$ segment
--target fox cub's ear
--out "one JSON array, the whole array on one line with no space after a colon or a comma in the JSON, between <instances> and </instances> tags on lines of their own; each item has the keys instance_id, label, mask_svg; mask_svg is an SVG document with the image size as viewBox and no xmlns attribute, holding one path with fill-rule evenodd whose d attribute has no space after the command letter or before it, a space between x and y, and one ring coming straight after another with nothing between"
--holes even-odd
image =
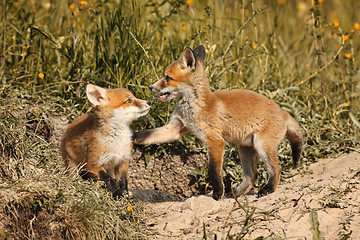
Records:
<instances>
[{"instance_id":1,"label":"fox cub's ear","mask_svg":"<svg viewBox=\"0 0 360 240\"><path fill-rule=\"evenodd\" d=\"M108 101L107 90L97 86L90 84L88 84L86 88L86 93L87 97L92 105L95 106L95 107L105 103Z\"/></svg>"},{"instance_id":2,"label":"fox cub's ear","mask_svg":"<svg viewBox=\"0 0 360 240\"><path fill-rule=\"evenodd\" d=\"M180 64L185 68L190 68L191 70L195 70L196 65L196 61L195 56L191 48L187 47L182 54L179 60Z\"/></svg>"},{"instance_id":3,"label":"fox cub's ear","mask_svg":"<svg viewBox=\"0 0 360 240\"><path fill-rule=\"evenodd\" d=\"M199 61L203 64L204 64L205 56L206 55L204 46L202 45L200 45L196 47L193 51L194 54L197 61Z\"/></svg>"}]
</instances>

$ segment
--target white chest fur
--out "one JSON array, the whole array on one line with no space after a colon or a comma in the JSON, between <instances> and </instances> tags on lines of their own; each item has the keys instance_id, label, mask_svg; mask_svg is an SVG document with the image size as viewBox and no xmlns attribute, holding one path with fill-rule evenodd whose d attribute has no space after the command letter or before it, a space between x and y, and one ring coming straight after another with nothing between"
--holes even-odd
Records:
<instances>
[{"instance_id":1,"label":"white chest fur","mask_svg":"<svg viewBox=\"0 0 360 240\"><path fill-rule=\"evenodd\" d=\"M104 153L99 160L99 165L102 166L106 165L111 162L116 165L117 164L125 161L129 159L131 155L132 144L131 140L132 136L132 133L130 129L129 124L123 122L119 122L114 119L114 121L110 121L109 126L109 134L107 137L100 140L103 145L109 149L109 151Z\"/></svg>"}]
</instances>

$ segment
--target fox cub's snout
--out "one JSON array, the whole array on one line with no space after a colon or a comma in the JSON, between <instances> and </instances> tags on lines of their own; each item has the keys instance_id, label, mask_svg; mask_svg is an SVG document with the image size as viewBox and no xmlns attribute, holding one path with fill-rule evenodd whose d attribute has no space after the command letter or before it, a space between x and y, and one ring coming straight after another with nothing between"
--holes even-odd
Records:
<instances>
[{"instance_id":1,"label":"fox cub's snout","mask_svg":"<svg viewBox=\"0 0 360 240\"><path fill-rule=\"evenodd\" d=\"M113 196L117 196L128 190L128 170L132 147L132 132L130 128L131 122L142 116L146 115L149 111L151 103L149 101L138 99L128 89L115 89L109 90L90 84L86 87L86 93L87 97L94 109L93 113L84 114L76 119L67 129L62 139L61 147L62 155L66 165L68 174L79 170L82 176L104 181L107 188L112 192Z\"/></svg>"}]
</instances>

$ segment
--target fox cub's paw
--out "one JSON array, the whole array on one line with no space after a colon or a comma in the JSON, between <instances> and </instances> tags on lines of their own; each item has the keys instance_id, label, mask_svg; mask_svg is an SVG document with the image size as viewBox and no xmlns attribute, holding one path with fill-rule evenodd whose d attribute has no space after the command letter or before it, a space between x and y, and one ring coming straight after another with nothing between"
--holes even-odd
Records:
<instances>
[{"instance_id":1,"label":"fox cub's paw","mask_svg":"<svg viewBox=\"0 0 360 240\"><path fill-rule=\"evenodd\" d=\"M266 186L258 192L257 196L258 198L269 194L274 192L274 188L272 187Z\"/></svg>"},{"instance_id":2,"label":"fox cub's paw","mask_svg":"<svg viewBox=\"0 0 360 240\"><path fill-rule=\"evenodd\" d=\"M105 184L105 188L112 193L113 198L122 197L125 192L126 192L126 195L128 190L127 188L127 181L122 181L118 183L116 180L105 172L104 171L100 171L99 174L100 180L104 182Z\"/></svg>"},{"instance_id":3,"label":"fox cub's paw","mask_svg":"<svg viewBox=\"0 0 360 240\"><path fill-rule=\"evenodd\" d=\"M134 134L133 132L132 139L133 143L136 144L142 144L142 143L144 139L143 134L140 133L142 132L135 132Z\"/></svg>"},{"instance_id":4,"label":"fox cub's paw","mask_svg":"<svg viewBox=\"0 0 360 240\"><path fill-rule=\"evenodd\" d=\"M133 143L138 144L140 144L139 139L139 133L134 132L132 136L132 139Z\"/></svg>"},{"instance_id":5,"label":"fox cub's paw","mask_svg":"<svg viewBox=\"0 0 360 240\"><path fill-rule=\"evenodd\" d=\"M144 141L151 135L150 131L145 131L141 132L137 132L133 133L132 138L133 143L136 144L144 144Z\"/></svg>"},{"instance_id":6,"label":"fox cub's paw","mask_svg":"<svg viewBox=\"0 0 360 240\"><path fill-rule=\"evenodd\" d=\"M223 184L219 184L219 185L215 187L216 186L213 186L214 190L213 191L213 199L217 200L221 199L224 195L224 188Z\"/></svg>"}]
</instances>

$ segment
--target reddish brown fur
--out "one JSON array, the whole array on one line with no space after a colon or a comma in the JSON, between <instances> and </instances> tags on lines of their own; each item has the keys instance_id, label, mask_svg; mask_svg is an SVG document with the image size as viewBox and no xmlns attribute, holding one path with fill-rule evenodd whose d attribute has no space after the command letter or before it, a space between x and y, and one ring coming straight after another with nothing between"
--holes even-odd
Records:
<instances>
[{"instance_id":1,"label":"reddish brown fur","mask_svg":"<svg viewBox=\"0 0 360 240\"><path fill-rule=\"evenodd\" d=\"M211 92L204 68L205 51L201 45L193 51L187 47L179 60L169 65L165 70L164 76L150 87L153 92L163 94L158 100L165 101L175 98L179 99L171 118L170 123L162 127L134 134L135 142L145 144L158 143L180 139L185 132L190 131L200 138L207 145L209 154L209 174L214 190L213 197L218 200L223 194L223 185L221 175L223 160L223 150L226 142L237 144L240 152L244 175L243 181L234 191L235 196L247 193L255 182L257 173L256 167L259 158L263 159L267 165L269 176L267 185L259 192L259 196L274 192L280 179L280 168L278 163L277 150L278 146L285 135L289 138L293 150L294 166L298 166L303 140L300 126L288 113L280 109L278 105L266 97L251 91L235 89L235 90Z\"/></svg>"},{"instance_id":2,"label":"reddish brown fur","mask_svg":"<svg viewBox=\"0 0 360 240\"><path fill-rule=\"evenodd\" d=\"M68 128L63 136L61 146L62 156L66 164L68 173L73 173L78 169L86 172L85 176L93 178L95 180L103 180L112 192L114 196L122 193L122 191L127 190L127 185L129 161L132 144L131 140L132 134L129 125L131 121L147 113L150 104L144 100L136 99L127 89L122 89L106 90L92 85L88 85L87 92L88 97L94 108L94 113L85 114L77 118ZM116 180L111 180L113 176ZM121 187L117 186L122 183Z\"/></svg>"},{"instance_id":3,"label":"reddish brown fur","mask_svg":"<svg viewBox=\"0 0 360 240\"><path fill-rule=\"evenodd\" d=\"M62 156L65 161L67 168L67 172L69 173L75 170L75 168L82 165L86 165L86 168L93 179L97 178L100 168L97 163L101 153L107 151L107 148L100 144L97 139L94 135L94 128L96 128L97 119L96 115L92 113L88 113L81 116L74 120L74 122L67 128L66 132L63 137L61 147ZM92 152L91 149L88 153L88 145L94 146ZM106 169L102 168L103 172Z\"/></svg>"}]
</instances>

